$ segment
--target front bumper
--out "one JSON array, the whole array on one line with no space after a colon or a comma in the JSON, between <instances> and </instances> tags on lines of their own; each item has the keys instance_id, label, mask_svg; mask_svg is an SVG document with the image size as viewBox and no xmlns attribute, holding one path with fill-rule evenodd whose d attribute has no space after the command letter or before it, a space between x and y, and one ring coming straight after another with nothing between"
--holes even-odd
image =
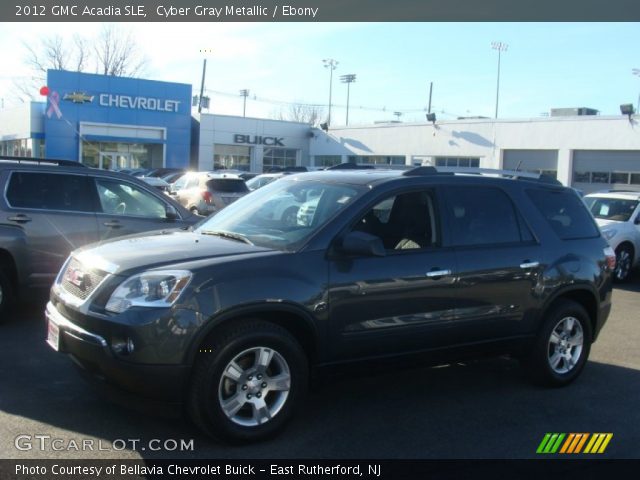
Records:
<instances>
[{"instance_id":1,"label":"front bumper","mask_svg":"<svg viewBox=\"0 0 640 480\"><path fill-rule=\"evenodd\" d=\"M57 344L59 352L68 354L85 375L84 376L118 392L129 394L156 401L172 403L182 403L189 372L189 368L184 365L142 364L128 362L117 357L106 339L102 336L82 328L60 313L53 303L48 302L45 313L48 324L52 323L58 327L59 340Z\"/></svg>"}]
</instances>

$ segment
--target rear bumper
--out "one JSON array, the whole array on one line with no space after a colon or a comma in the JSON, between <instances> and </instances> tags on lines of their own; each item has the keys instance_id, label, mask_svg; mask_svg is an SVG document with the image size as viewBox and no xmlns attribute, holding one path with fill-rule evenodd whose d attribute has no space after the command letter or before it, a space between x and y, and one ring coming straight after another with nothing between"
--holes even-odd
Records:
<instances>
[{"instance_id":1,"label":"rear bumper","mask_svg":"<svg viewBox=\"0 0 640 480\"><path fill-rule=\"evenodd\" d=\"M52 321L59 329L59 352L68 354L87 378L110 390L115 395L119 394L124 398L130 394L131 402L124 403L136 403L135 396L141 401L151 399L155 402L174 404L182 404L189 368L185 365L150 365L127 362L117 357L105 338L78 326L65 317L49 301L47 305L45 315L48 323Z\"/></svg>"}]
</instances>

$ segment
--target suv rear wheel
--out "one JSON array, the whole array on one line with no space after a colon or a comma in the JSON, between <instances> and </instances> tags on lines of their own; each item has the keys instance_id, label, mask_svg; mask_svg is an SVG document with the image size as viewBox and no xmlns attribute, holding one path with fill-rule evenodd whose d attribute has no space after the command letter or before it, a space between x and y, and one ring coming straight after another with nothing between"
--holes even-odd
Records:
<instances>
[{"instance_id":1,"label":"suv rear wheel","mask_svg":"<svg viewBox=\"0 0 640 480\"><path fill-rule=\"evenodd\" d=\"M540 331L527 361L527 368L532 378L536 383L556 387L565 386L577 378L581 372L589 356L591 343L591 326L587 312L579 303L563 299L548 311L547 318Z\"/></svg>"},{"instance_id":2,"label":"suv rear wheel","mask_svg":"<svg viewBox=\"0 0 640 480\"><path fill-rule=\"evenodd\" d=\"M216 332L212 342L200 348L192 379L188 409L191 417L198 427L211 436L237 442L255 441L272 435L286 424L306 390L308 374L307 359L301 347L289 332L278 326L264 321L254 320L235 323L224 331Z\"/></svg>"},{"instance_id":3,"label":"suv rear wheel","mask_svg":"<svg viewBox=\"0 0 640 480\"><path fill-rule=\"evenodd\" d=\"M13 287L9 280L8 276L0 264L0 323L2 323L8 319L8 313L13 303L14 297L13 291Z\"/></svg>"}]
</instances>

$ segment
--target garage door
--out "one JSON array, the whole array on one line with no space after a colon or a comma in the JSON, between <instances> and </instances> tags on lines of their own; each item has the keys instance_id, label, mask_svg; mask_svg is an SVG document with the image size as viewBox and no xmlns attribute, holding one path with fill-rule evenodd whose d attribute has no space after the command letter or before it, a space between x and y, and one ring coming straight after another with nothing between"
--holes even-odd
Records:
<instances>
[{"instance_id":1,"label":"garage door","mask_svg":"<svg viewBox=\"0 0 640 480\"><path fill-rule=\"evenodd\" d=\"M507 170L515 170L526 171L545 174L557 179L557 166L558 150L504 150L503 155L503 168Z\"/></svg>"},{"instance_id":2,"label":"garage door","mask_svg":"<svg viewBox=\"0 0 640 480\"><path fill-rule=\"evenodd\" d=\"M573 154L573 165L572 186L588 193L595 191L615 188L619 189L640 190L640 151L615 151L575 150Z\"/></svg>"}]
</instances>

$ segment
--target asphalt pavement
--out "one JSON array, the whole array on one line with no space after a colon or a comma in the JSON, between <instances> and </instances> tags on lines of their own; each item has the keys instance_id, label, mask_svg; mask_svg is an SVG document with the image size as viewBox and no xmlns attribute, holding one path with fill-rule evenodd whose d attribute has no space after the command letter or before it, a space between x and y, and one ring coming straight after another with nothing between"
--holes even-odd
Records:
<instances>
[{"instance_id":1,"label":"asphalt pavement","mask_svg":"<svg viewBox=\"0 0 640 480\"><path fill-rule=\"evenodd\" d=\"M614 435L601 458L640 458L640 348L640 278L614 290L612 315L592 350L590 360L580 379L568 387L551 390L531 385L515 360L499 358L433 368L405 368L333 379L311 392L297 417L279 437L249 446L226 446L202 437L187 420L167 418L119 406L105 399L93 386L84 382L69 359L51 350L44 341L46 329L42 313L47 297L36 293L27 305L22 305L7 324L0 326L0 458L18 459L37 458L197 459L327 458L387 459L536 458L536 449L546 432L610 432Z\"/></svg>"}]
</instances>

